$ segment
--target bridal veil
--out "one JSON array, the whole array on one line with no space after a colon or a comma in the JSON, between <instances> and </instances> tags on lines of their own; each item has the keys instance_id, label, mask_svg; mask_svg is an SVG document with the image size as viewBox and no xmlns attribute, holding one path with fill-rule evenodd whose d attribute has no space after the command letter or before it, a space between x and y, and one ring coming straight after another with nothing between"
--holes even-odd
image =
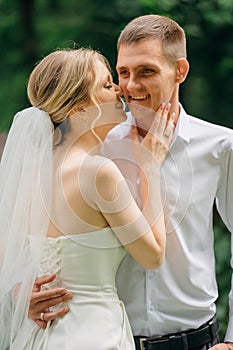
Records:
<instances>
[{"instance_id":1,"label":"bridal veil","mask_svg":"<svg viewBox=\"0 0 233 350\"><path fill-rule=\"evenodd\" d=\"M7 139L0 166L0 336L0 350L23 349L24 337L22 333L18 336L18 332L27 316L30 297L35 278L38 273L38 262L40 257L41 245L48 228L49 221L50 197L52 182L52 158L53 136L53 125L48 114L38 108L30 107L16 114Z\"/></svg>"}]
</instances>

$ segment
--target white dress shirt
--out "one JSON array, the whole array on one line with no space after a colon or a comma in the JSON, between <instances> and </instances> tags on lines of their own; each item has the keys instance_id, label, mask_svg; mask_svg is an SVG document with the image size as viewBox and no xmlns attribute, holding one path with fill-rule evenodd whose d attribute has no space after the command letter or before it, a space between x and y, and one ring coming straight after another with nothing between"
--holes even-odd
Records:
<instances>
[{"instance_id":1,"label":"white dress shirt","mask_svg":"<svg viewBox=\"0 0 233 350\"><path fill-rule=\"evenodd\" d=\"M167 233L167 240L165 261L160 268L153 270L146 270L140 266L127 254L118 271L117 278L117 285L120 298L124 301L134 335L161 335L199 327L212 318L216 310L215 302L218 296L215 272L215 265L213 227L213 205L215 200L220 216L230 232L233 232L233 131L229 129L206 122L188 115L181 106L181 110L175 133L174 140L169 153L162 167L161 183L164 201L164 208ZM104 152L115 161L128 181L130 187L139 205L138 192L138 175L133 162L133 157L128 142L130 142L130 124L133 118L129 115L129 120L113 129L107 139ZM230 308L230 315L225 341L233 341L233 285L229 296Z\"/></svg>"}]
</instances>

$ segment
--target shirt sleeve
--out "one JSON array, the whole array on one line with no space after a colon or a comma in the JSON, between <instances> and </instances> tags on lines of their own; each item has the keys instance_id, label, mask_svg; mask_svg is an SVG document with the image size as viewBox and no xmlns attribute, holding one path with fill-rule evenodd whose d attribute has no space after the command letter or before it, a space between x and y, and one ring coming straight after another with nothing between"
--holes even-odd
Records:
<instances>
[{"instance_id":1,"label":"shirt sleeve","mask_svg":"<svg viewBox=\"0 0 233 350\"><path fill-rule=\"evenodd\" d=\"M224 160L222 164L221 175L219 180L218 193L217 191L216 203L217 209L224 223L228 229L231 233L231 267L233 270L233 141L230 147L228 147L228 150L225 154ZM229 295L229 320L227 330L224 341L233 342L233 278L232 276L231 289Z\"/></svg>"}]
</instances>

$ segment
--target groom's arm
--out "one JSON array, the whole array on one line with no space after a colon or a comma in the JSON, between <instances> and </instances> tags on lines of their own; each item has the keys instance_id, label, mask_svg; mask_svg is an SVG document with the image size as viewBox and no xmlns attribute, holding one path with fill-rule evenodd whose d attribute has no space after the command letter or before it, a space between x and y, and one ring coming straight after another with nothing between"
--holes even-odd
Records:
<instances>
[{"instance_id":1,"label":"groom's arm","mask_svg":"<svg viewBox=\"0 0 233 350\"><path fill-rule=\"evenodd\" d=\"M56 275L54 274L49 276L43 276L36 278L34 286L32 292L29 309L28 316L31 319L36 322L39 327L45 329L48 321L53 320L62 316L69 312L69 307L66 305L61 307L55 311L50 311L49 308L57 305L61 303L69 300L73 298L73 293L69 292L64 288L60 288L41 290L41 287L45 284L52 282L55 279ZM41 313L45 313L44 314L43 320L40 319Z\"/></svg>"}]
</instances>

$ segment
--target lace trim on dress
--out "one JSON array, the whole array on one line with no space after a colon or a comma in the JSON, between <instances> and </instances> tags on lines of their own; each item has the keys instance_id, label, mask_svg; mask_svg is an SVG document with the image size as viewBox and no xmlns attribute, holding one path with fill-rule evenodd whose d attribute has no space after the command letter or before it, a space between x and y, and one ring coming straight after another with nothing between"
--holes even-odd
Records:
<instances>
[{"instance_id":1,"label":"lace trim on dress","mask_svg":"<svg viewBox=\"0 0 233 350\"><path fill-rule=\"evenodd\" d=\"M62 258L62 240L59 238L55 239L47 237L44 244L41 256L39 270L39 274L42 275L49 275L54 273L56 274L56 278L51 283L44 285L46 289L57 288L61 287L61 280Z\"/></svg>"}]
</instances>

